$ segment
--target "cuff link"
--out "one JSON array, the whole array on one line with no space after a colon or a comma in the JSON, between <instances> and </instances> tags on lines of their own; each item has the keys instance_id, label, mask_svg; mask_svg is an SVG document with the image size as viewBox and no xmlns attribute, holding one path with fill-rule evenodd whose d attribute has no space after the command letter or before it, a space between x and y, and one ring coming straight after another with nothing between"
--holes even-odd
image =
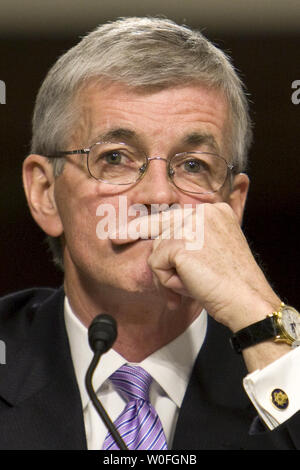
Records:
<instances>
[{"instance_id":1,"label":"cuff link","mask_svg":"<svg viewBox=\"0 0 300 470\"><path fill-rule=\"evenodd\" d=\"M281 389L274 389L271 394L271 400L273 405L279 410L286 410L289 404L289 400L287 394Z\"/></svg>"}]
</instances>

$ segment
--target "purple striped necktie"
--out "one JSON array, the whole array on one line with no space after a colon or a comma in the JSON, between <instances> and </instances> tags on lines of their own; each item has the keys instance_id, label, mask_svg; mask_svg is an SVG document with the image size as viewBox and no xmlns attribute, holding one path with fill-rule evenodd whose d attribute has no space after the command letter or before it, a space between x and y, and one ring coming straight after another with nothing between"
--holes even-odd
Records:
<instances>
[{"instance_id":1,"label":"purple striped necktie","mask_svg":"<svg viewBox=\"0 0 300 470\"><path fill-rule=\"evenodd\" d=\"M127 402L125 408L114 423L117 429L127 446L131 450L167 450L167 445L166 440L160 419L149 401L149 388L153 378L144 369L138 366L124 365L109 377L115 388L124 398ZM109 432L104 441L103 450L119 450L118 446Z\"/></svg>"}]
</instances>

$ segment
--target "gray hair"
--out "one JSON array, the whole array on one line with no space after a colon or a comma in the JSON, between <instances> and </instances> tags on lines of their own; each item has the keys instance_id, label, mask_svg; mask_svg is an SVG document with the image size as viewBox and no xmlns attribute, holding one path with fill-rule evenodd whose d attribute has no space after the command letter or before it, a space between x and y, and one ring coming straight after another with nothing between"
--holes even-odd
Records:
<instances>
[{"instance_id":1,"label":"gray hair","mask_svg":"<svg viewBox=\"0 0 300 470\"><path fill-rule=\"evenodd\" d=\"M248 110L248 104L243 85L227 55L205 38L202 33L177 24L170 20L158 18L146 18L133 17L120 19L100 26L83 38L77 45L61 56L48 73L38 93L33 118L33 132L31 152L43 155L55 155L57 151L66 149L78 117L74 105L76 93L91 79L98 79L119 82L138 88L164 88L189 83L200 83L223 91L228 101L231 132L229 139L230 157L237 173L245 170L248 152L252 139L252 128ZM62 267L62 257L60 241L50 237L50 246L57 264ZM63 159L51 159L56 177L61 173L64 163Z\"/></svg>"}]
</instances>

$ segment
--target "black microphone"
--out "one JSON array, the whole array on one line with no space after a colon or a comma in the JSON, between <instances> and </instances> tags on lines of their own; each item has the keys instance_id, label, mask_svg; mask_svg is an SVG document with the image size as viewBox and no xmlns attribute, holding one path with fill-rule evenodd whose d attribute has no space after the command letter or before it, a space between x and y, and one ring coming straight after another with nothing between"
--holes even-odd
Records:
<instances>
[{"instance_id":1,"label":"black microphone","mask_svg":"<svg viewBox=\"0 0 300 470\"><path fill-rule=\"evenodd\" d=\"M117 336L117 324L114 318L108 314L102 313L94 318L88 330L88 336L89 344L94 353L94 355L86 374L85 381L86 388L90 398L98 413L117 444L121 450L128 450L128 449L107 413L98 398L93 388L92 381L92 377L96 367L102 354L108 351L112 346Z\"/></svg>"},{"instance_id":2,"label":"black microphone","mask_svg":"<svg viewBox=\"0 0 300 470\"><path fill-rule=\"evenodd\" d=\"M111 348L117 337L117 324L115 320L112 316L105 313L103 313L96 316L91 323L88 330L88 336L89 344L91 348L94 353L99 352L101 355L106 352Z\"/></svg>"}]
</instances>

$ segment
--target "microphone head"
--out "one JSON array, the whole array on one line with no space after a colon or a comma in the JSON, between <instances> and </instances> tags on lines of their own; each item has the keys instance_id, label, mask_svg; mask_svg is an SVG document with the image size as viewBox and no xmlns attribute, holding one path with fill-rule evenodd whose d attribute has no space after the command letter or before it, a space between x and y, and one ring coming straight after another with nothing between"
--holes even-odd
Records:
<instances>
[{"instance_id":1,"label":"microphone head","mask_svg":"<svg viewBox=\"0 0 300 470\"><path fill-rule=\"evenodd\" d=\"M105 313L101 313L95 317L89 327L88 332L88 336L89 344L94 353L100 351L102 354L108 351L112 346L117 336L117 324L115 320L112 316Z\"/></svg>"}]
</instances>

